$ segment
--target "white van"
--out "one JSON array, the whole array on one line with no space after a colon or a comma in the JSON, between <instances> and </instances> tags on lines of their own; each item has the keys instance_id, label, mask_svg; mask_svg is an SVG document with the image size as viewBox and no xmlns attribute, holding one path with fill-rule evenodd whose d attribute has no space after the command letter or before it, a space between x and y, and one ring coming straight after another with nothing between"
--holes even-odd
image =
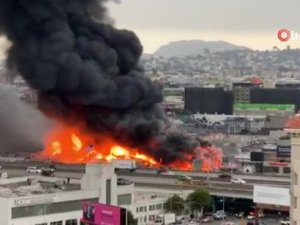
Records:
<instances>
[{"instance_id":1,"label":"white van","mask_svg":"<svg viewBox=\"0 0 300 225\"><path fill-rule=\"evenodd\" d=\"M125 159L121 160L120 158L120 160L116 159L117 160L112 160L111 162L114 167L115 167L115 171L122 170L126 170L132 172L134 172L135 171L137 167L136 162L135 160Z\"/></svg>"}]
</instances>

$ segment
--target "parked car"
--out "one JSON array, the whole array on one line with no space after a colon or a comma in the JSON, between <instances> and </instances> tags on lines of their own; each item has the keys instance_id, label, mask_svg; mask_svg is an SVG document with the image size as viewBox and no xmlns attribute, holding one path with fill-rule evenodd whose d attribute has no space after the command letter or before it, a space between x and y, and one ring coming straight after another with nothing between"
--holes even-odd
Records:
<instances>
[{"instance_id":1,"label":"parked car","mask_svg":"<svg viewBox=\"0 0 300 225\"><path fill-rule=\"evenodd\" d=\"M243 218L245 214L244 212L237 212L239 213L235 213L234 216L238 218Z\"/></svg>"},{"instance_id":2,"label":"parked car","mask_svg":"<svg viewBox=\"0 0 300 225\"><path fill-rule=\"evenodd\" d=\"M227 217L226 213L222 210L218 211L217 211L213 214L213 218L217 220L220 220Z\"/></svg>"},{"instance_id":3,"label":"parked car","mask_svg":"<svg viewBox=\"0 0 300 225\"><path fill-rule=\"evenodd\" d=\"M231 179L231 175L230 174L222 173L224 174L220 174L218 177L222 179Z\"/></svg>"},{"instance_id":4,"label":"parked car","mask_svg":"<svg viewBox=\"0 0 300 225\"><path fill-rule=\"evenodd\" d=\"M123 178L118 178L117 181L117 185L128 185L132 184L132 182Z\"/></svg>"},{"instance_id":5,"label":"parked car","mask_svg":"<svg viewBox=\"0 0 300 225\"><path fill-rule=\"evenodd\" d=\"M41 171L41 175L46 176L54 177L55 175L55 169L51 168L42 168Z\"/></svg>"},{"instance_id":6,"label":"parked car","mask_svg":"<svg viewBox=\"0 0 300 225\"><path fill-rule=\"evenodd\" d=\"M54 184L54 188L62 190L65 190L66 189L65 184L65 183L66 182L58 181Z\"/></svg>"},{"instance_id":7,"label":"parked car","mask_svg":"<svg viewBox=\"0 0 300 225\"><path fill-rule=\"evenodd\" d=\"M283 225L290 225L290 218L286 217L287 218L283 218L280 220L280 224Z\"/></svg>"},{"instance_id":8,"label":"parked car","mask_svg":"<svg viewBox=\"0 0 300 225\"><path fill-rule=\"evenodd\" d=\"M30 173L41 174L42 170L40 168L36 167L28 167L26 171L28 173Z\"/></svg>"},{"instance_id":9,"label":"parked car","mask_svg":"<svg viewBox=\"0 0 300 225\"><path fill-rule=\"evenodd\" d=\"M233 178L232 180L231 178L231 183L238 184L246 184L246 181L240 178Z\"/></svg>"},{"instance_id":10,"label":"parked car","mask_svg":"<svg viewBox=\"0 0 300 225\"><path fill-rule=\"evenodd\" d=\"M211 216L207 216L203 218L199 221L202 223L208 223L213 221L215 219Z\"/></svg>"},{"instance_id":11,"label":"parked car","mask_svg":"<svg viewBox=\"0 0 300 225\"><path fill-rule=\"evenodd\" d=\"M252 220L255 219L255 213L254 212L250 212L247 217L248 220ZM262 211L259 211L258 214L259 219L260 218L264 217L264 215Z\"/></svg>"}]
</instances>

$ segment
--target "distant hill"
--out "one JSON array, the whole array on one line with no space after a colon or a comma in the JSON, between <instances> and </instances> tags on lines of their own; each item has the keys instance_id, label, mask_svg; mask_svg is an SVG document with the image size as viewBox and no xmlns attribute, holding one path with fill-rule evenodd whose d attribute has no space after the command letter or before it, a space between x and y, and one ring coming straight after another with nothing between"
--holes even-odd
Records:
<instances>
[{"instance_id":1,"label":"distant hill","mask_svg":"<svg viewBox=\"0 0 300 225\"><path fill-rule=\"evenodd\" d=\"M208 41L194 40L191 40L187 41L182 41L172 42L166 45L160 47L160 48L153 54L157 56L170 57L179 57L191 55L196 55L202 53L206 49L207 49L212 52L215 52L227 50L236 50L247 49L246 47L238 46L227 42L221 41Z\"/></svg>"}]
</instances>

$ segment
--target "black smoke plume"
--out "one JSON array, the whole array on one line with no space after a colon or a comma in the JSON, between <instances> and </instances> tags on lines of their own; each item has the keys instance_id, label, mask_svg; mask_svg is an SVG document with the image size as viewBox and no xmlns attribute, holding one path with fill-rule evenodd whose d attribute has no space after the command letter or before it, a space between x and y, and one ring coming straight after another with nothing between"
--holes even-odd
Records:
<instances>
[{"instance_id":1,"label":"black smoke plume","mask_svg":"<svg viewBox=\"0 0 300 225\"><path fill-rule=\"evenodd\" d=\"M149 151L153 156L172 157L165 161L172 161L180 159L183 152L192 152L190 144L184 145L187 140L178 141L181 137L167 137L164 133L168 123L157 104L162 101L161 88L144 75L143 70L139 65L139 61L143 48L138 38L133 32L114 28L111 24L111 20L107 15L107 10L104 4L107 0L0 0L0 31L13 43L8 53L8 65L17 69L31 87L39 92L39 108L47 114L67 120L71 123L84 122L88 129L108 135L131 146L139 146ZM167 153L172 152L172 154L166 154L154 153L160 149ZM153 140L160 140L153 147ZM178 149L177 143L180 145L180 151L171 149Z\"/></svg>"}]
</instances>

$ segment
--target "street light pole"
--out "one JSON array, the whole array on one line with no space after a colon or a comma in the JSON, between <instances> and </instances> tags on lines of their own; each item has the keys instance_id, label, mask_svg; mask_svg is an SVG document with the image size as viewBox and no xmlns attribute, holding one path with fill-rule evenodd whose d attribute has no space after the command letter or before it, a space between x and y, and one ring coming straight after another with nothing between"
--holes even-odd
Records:
<instances>
[{"instance_id":1,"label":"street light pole","mask_svg":"<svg viewBox=\"0 0 300 225\"><path fill-rule=\"evenodd\" d=\"M231 159L230 163L231 175L231 180L233 176L233 163Z\"/></svg>"},{"instance_id":2,"label":"street light pole","mask_svg":"<svg viewBox=\"0 0 300 225\"><path fill-rule=\"evenodd\" d=\"M223 203L222 201L223 205L223 222L225 219L225 197L223 195Z\"/></svg>"}]
</instances>

